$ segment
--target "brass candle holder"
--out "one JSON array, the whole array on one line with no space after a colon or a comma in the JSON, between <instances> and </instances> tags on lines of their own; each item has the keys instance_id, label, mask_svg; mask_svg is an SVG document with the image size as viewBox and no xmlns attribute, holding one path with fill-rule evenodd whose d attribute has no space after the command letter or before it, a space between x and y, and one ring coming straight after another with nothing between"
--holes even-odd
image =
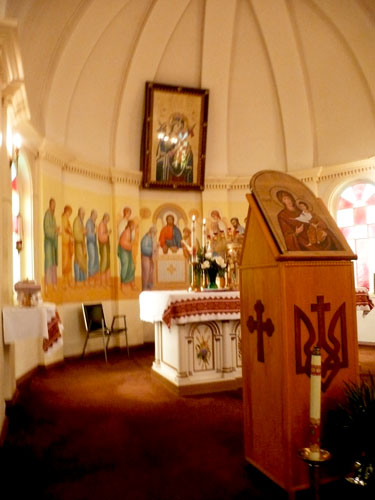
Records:
<instances>
[{"instance_id":1,"label":"brass candle holder","mask_svg":"<svg viewBox=\"0 0 375 500\"><path fill-rule=\"evenodd\" d=\"M190 269L191 267L191 284L190 286L189 291L196 292L201 291L200 267L200 266L198 262L191 262Z\"/></svg>"},{"instance_id":2,"label":"brass candle holder","mask_svg":"<svg viewBox=\"0 0 375 500\"><path fill-rule=\"evenodd\" d=\"M314 500L320 500L320 467L326 462L331 459L331 454L327 450L319 449L318 455L316 456L315 450L311 450L311 448L307 447L299 450L298 454L301 459L307 464L309 468L310 482ZM310 458L313 456L315 458Z\"/></svg>"}]
</instances>

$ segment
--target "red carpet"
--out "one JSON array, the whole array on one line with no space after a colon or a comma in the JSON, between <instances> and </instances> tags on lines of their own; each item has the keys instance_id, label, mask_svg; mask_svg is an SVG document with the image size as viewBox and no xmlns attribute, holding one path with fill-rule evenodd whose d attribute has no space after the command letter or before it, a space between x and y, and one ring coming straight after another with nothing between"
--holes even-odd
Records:
<instances>
[{"instance_id":1,"label":"red carpet","mask_svg":"<svg viewBox=\"0 0 375 500\"><path fill-rule=\"evenodd\" d=\"M109 364L105 364L103 355L98 355L82 360L68 360L63 364L40 371L20 387L20 395L15 405L8 408L9 422L8 434L1 452L2 493L6 485L11 488L11 495L0 498L19 499L26 495L42 500L176 500L287 499L287 494L244 461L243 452L242 404L241 391L237 391L182 398L175 395L152 377L153 345L131 350L130 360L123 352L113 351L109 352ZM360 498L359 494L348 496L347 485L341 483L323 487L321 498ZM297 499L311 499L310 491L297 494Z\"/></svg>"}]
</instances>

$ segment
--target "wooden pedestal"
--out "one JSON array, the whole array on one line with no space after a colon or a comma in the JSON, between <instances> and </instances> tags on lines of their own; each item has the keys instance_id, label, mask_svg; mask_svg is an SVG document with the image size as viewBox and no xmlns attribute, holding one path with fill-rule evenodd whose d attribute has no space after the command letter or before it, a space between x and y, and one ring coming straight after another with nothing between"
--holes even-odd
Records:
<instances>
[{"instance_id":1,"label":"wooden pedestal","mask_svg":"<svg viewBox=\"0 0 375 500\"><path fill-rule=\"evenodd\" d=\"M309 444L310 359L314 345L320 344L322 355L322 433L324 449L324 431L325 417L329 409L335 407L344 396L344 381L357 380L359 375L356 320L355 292L352 261L346 260L327 260L289 259L280 253L254 200L249 196L250 207L240 273L241 318L242 336L245 458L289 493L309 486L308 469L298 455L298 451Z\"/></svg>"}]
</instances>

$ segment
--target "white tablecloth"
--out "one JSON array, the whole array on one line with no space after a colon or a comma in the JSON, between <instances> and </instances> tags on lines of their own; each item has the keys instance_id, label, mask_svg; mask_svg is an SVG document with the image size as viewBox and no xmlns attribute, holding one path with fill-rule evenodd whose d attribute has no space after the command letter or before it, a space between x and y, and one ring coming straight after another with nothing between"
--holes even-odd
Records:
<instances>
[{"instance_id":1,"label":"white tablecloth","mask_svg":"<svg viewBox=\"0 0 375 500\"><path fill-rule=\"evenodd\" d=\"M13 307L7 306L3 308L3 325L4 343L8 344L20 339L33 338L49 338L48 329L48 324L55 315L56 313L56 308L55 304L49 303L45 303L34 307Z\"/></svg>"},{"instance_id":2,"label":"white tablecloth","mask_svg":"<svg viewBox=\"0 0 375 500\"><path fill-rule=\"evenodd\" d=\"M370 312L374 307L374 306L371 299L369 294L369 290L365 287L357 287L355 291L356 293L356 308L358 312L358 310Z\"/></svg>"},{"instance_id":3,"label":"white tablecloth","mask_svg":"<svg viewBox=\"0 0 375 500\"><path fill-rule=\"evenodd\" d=\"M163 321L169 325L214 320L240 319L239 291L222 291L188 292L185 290L178 290L176 291L146 291L141 293L139 297L140 309L140 319L144 321L153 323Z\"/></svg>"}]
</instances>

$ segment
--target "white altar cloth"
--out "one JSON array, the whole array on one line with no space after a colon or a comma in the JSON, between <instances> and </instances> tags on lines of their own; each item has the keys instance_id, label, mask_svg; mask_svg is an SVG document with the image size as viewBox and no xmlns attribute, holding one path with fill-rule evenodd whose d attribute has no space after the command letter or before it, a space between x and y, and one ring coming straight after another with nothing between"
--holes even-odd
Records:
<instances>
[{"instance_id":1,"label":"white altar cloth","mask_svg":"<svg viewBox=\"0 0 375 500\"><path fill-rule=\"evenodd\" d=\"M212 320L231 320L240 318L240 312L239 291L224 291L220 290L200 292L188 292L184 290L176 291L146 291L141 293L139 297L140 309L140 319L144 321L153 323L162 321L168 325L207 321Z\"/></svg>"},{"instance_id":2,"label":"white altar cloth","mask_svg":"<svg viewBox=\"0 0 375 500\"><path fill-rule=\"evenodd\" d=\"M7 306L3 308L3 329L4 343L9 344L18 340L28 338L49 338L48 324L53 319L56 314L56 305L52 303L44 303L34 307L25 307L17 306L15 307Z\"/></svg>"}]
</instances>

